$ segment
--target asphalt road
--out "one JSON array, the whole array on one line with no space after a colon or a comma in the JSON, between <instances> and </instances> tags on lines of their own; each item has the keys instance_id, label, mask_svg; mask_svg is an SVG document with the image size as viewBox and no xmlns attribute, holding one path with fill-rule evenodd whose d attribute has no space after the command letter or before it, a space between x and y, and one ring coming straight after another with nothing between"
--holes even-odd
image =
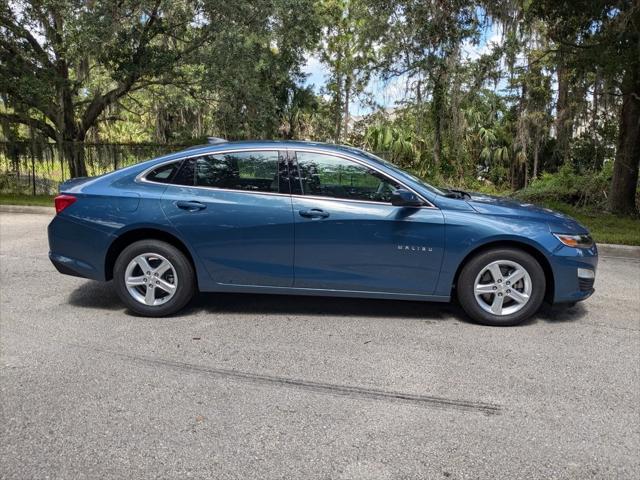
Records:
<instances>
[{"instance_id":1,"label":"asphalt road","mask_svg":"<svg viewBox=\"0 0 640 480\"><path fill-rule=\"evenodd\" d=\"M179 318L142 319L126 313L110 286L58 274L47 259L46 215L4 214L0 216L0 326L1 352L0 479L84 478L339 479L463 479L640 478L640 261L621 258L601 258L594 298L568 310L545 309L532 323L516 328L489 328L468 323L454 307L424 303L294 297L201 295Z\"/></svg>"}]
</instances>

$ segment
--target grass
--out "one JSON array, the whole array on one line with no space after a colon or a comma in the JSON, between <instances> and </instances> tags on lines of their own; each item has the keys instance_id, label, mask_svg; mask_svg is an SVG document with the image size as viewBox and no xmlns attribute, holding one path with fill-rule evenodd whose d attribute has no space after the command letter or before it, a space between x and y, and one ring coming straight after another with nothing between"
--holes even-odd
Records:
<instances>
[{"instance_id":1,"label":"grass","mask_svg":"<svg viewBox=\"0 0 640 480\"><path fill-rule=\"evenodd\" d=\"M604 212L580 208L565 203L557 202L545 202L544 206L566 214L574 218L590 230L592 236L597 243L605 243L629 245L640 245L640 219L626 216L619 216Z\"/></svg>"},{"instance_id":2,"label":"grass","mask_svg":"<svg viewBox=\"0 0 640 480\"><path fill-rule=\"evenodd\" d=\"M589 229L596 242L629 245L640 245L640 219L629 217L621 217L609 213L578 208L569 204L558 202L546 202L544 206L569 215L577 220ZM0 194L0 204L46 206L53 207L53 196L45 195L32 196L28 195L18 195Z\"/></svg>"},{"instance_id":3,"label":"grass","mask_svg":"<svg viewBox=\"0 0 640 480\"><path fill-rule=\"evenodd\" d=\"M18 194L0 194L0 204L9 205L19 205L42 206L53 207L54 203L53 198L55 196L47 195L35 195L37 196Z\"/></svg>"}]
</instances>

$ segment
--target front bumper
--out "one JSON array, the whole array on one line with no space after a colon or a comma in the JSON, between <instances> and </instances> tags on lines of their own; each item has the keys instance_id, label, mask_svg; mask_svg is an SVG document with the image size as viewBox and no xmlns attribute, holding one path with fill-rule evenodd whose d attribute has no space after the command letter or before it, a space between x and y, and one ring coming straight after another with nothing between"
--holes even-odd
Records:
<instances>
[{"instance_id":1,"label":"front bumper","mask_svg":"<svg viewBox=\"0 0 640 480\"><path fill-rule=\"evenodd\" d=\"M595 291L594 285L598 261L598 253L595 243L590 249L573 248L564 246L555 251L550 260L554 276L553 303L571 303L584 300L590 297Z\"/></svg>"}]
</instances>

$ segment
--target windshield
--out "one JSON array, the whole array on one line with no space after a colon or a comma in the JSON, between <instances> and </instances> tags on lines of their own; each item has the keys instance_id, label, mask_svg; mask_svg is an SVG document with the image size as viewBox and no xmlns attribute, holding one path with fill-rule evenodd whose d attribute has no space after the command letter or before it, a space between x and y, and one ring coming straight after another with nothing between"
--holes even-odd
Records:
<instances>
[{"instance_id":1,"label":"windshield","mask_svg":"<svg viewBox=\"0 0 640 480\"><path fill-rule=\"evenodd\" d=\"M445 192L427 183L423 180L416 176L402 169L396 165L386 160L366 151L360 149L354 148L359 154L369 158L370 159L381 163L393 169L400 174L405 177L417 183L425 188L429 191L438 195L445 195Z\"/></svg>"}]
</instances>

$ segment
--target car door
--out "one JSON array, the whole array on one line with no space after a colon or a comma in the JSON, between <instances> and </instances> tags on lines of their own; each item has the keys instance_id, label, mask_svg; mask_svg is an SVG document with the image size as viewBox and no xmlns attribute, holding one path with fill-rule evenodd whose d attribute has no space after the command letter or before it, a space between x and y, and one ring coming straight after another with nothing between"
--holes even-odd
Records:
<instances>
[{"instance_id":1,"label":"car door","mask_svg":"<svg viewBox=\"0 0 640 480\"><path fill-rule=\"evenodd\" d=\"M184 160L173 180L164 193L162 202L164 211L172 224L190 244L214 281L219 284L232 285L249 285L291 287L293 279L293 221L286 158L275 149L213 153Z\"/></svg>"},{"instance_id":2,"label":"car door","mask_svg":"<svg viewBox=\"0 0 640 480\"><path fill-rule=\"evenodd\" d=\"M444 231L444 219L440 210L430 205L410 208L393 206L390 201L391 193L397 188L403 186L399 182L361 162L347 156L314 151L298 150L292 158L292 198L295 223L294 287L303 288L418 294L429 294L434 291L438 277L443 253Z\"/></svg>"}]
</instances>

